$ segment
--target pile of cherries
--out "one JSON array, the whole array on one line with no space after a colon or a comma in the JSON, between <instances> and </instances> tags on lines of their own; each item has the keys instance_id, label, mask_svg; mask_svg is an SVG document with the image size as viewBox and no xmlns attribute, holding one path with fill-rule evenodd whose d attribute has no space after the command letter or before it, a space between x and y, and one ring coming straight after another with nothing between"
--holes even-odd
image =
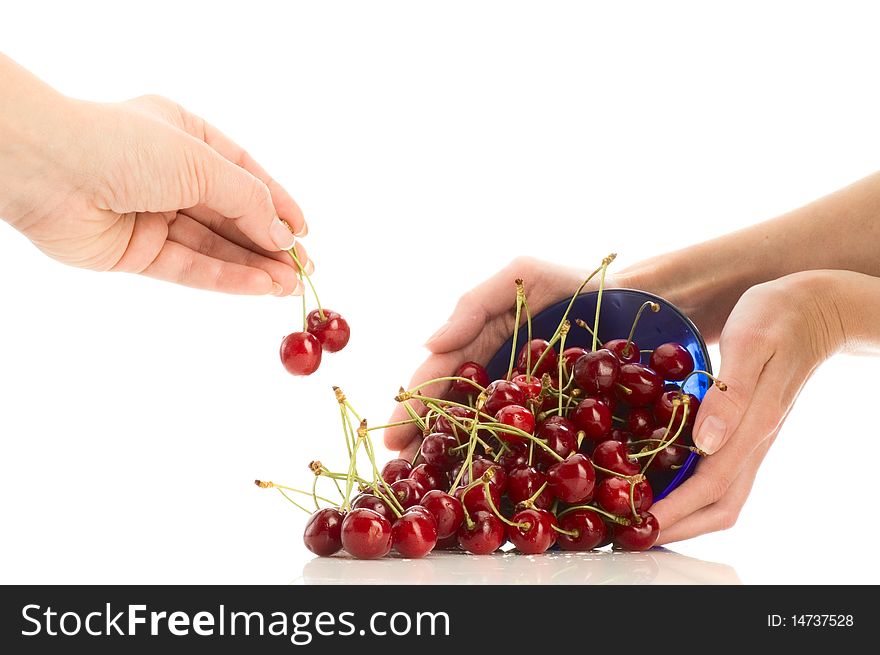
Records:
<instances>
[{"instance_id":1,"label":"pile of cherries","mask_svg":"<svg viewBox=\"0 0 880 655\"><path fill-rule=\"evenodd\" d=\"M660 526L650 511L655 489L664 488L692 453L703 454L692 444L691 431L699 400L683 390L692 375L706 375L723 391L726 387L707 372L696 370L692 354L679 343L665 343L649 351L641 351L632 338L643 309L660 310L659 304L648 301L634 317L629 337L599 343L596 332L579 319L576 324L592 332L593 348L564 347L571 326L565 314L551 339L533 338L512 354L506 376L491 381L485 368L477 362L464 362L453 376L433 380L399 393L395 400L405 404L412 424L423 432L421 447L413 461L393 459L378 470L370 437L368 428L337 389L351 459L347 473L333 473L313 461L313 473L333 479L343 499L340 505L320 508L314 493L316 508L305 527L304 544L317 555L328 556L343 550L357 558L380 558L394 551L405 558L421 558L436 549L460 549L477 555L495 552L509 541L522 554L540 554L554 546L569 551L586 551L607 546L634 551L649 549L657 542ZM451 383L452 394L445 398L430 398L420 391L436 382ZM371 458L372 479L357 475L357 453L360 448ZM524 291L518 279L517 321ZM361 423L355 430L350 414ZM261 487L280 486L258 481ZM593 326L598 327L598 306Z\"/></svg>"}]
</instances>

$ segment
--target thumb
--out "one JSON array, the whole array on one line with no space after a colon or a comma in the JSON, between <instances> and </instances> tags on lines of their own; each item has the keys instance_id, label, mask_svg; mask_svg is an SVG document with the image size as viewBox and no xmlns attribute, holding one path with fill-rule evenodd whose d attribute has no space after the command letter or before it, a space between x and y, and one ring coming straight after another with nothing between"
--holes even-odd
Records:
<instances>
[{"instance_id":1,"label":"thumb","mask_svg":"<svg viewBox=\"0 0 880 655\"><path fill-rule=\"evenodd\" d=\"M710 388L699 408L694 427L694 444L709 455L718 451L739 426L752 402L758 381L770 355L761 345L761 340L748 337L745 331L729 334L723 333L719 342L722 364L718 377L727 386L724 391L715 386Z\"/></svg>"},{"instance_id":2,"label":"thumb","mask_svg":"<svg viewBox=\"0 0 880 655\"><path fill-rule=\"evenodd\" d=\"M198 195L198 204L202 204L229 219L234 220L240 231L258 246L270 251L287 250L293 247L295 239L290 229L278 216L274 207L270 190L265 183L249 172L225 158L203 142L191 138L189 142L192 179L188 181L190 185L197 185Z\"/></svg>"}]
</instances>

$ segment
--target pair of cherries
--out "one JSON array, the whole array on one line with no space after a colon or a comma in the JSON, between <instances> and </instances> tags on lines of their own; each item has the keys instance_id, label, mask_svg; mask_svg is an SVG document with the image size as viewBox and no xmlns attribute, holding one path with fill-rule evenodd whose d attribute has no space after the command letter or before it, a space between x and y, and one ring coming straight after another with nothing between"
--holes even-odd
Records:
<instances>
[{"instance_id":1,"label":"pair of cherries","mask_svg":"<svg viewBox=\"0 0 880 655\"><path fill-rule=\"evenodd\" d=\"M325 308L312 310L306 317L306 330L287 335L282 341L280 349L280 358L286 370L293 375L305 376L314 373L320 366L322 359L322 351L337 352L346 346L350 338L350 328L348 323L338 312Z\"/></svg>"}]
</instances>

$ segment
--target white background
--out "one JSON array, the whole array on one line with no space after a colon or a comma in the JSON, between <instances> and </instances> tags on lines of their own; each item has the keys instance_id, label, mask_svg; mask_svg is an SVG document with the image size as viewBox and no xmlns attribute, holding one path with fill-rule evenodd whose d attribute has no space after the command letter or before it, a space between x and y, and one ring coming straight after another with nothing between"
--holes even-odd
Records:
<instances>
[{"instance_id":1,"label":"white background","mask_svg":"<svg viewBox=\"0 0 880 655\"><path fill-rule=\"evenodd\" d=\"M304 516L273 493L252 486L256 477L307 485L310 458L340 467L342 442L331 384L339 384L373 422L385 421L395 391L424 356L420 344L445 318L459 294L522 253L584 267L617 250L621 266L780 214L875 170L880 156L880 43L871 3L718 3L496 2L152 2L5 3L0 14L0 49L69 95L108 102L146 93L165 94L201 114L245 146L298 199L311 225L307 244L317 264L316 282L325 304L344 313L354 329L351 344L308 379L290 378L277 360L279 340L299 324L298 300L213 295L121 274L98 274L66 268L45 258L4 223L0 229L0 582L290 582L301 578L308 553L300 546ZM812 379L768 458L736 528L674 546L681 554L728 565L743 582L880 582L875 511L876 398L870 386L877 360L837 358Z\"/></svg>"}]
</instances>

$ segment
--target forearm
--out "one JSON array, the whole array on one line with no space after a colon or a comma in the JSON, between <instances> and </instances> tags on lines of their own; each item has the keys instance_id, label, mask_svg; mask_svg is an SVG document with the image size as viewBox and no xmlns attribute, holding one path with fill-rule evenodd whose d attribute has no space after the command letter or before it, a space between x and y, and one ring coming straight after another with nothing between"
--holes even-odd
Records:
<instances>
[{"instance_id":1,"label":"forearm","mask_svg":"<svg viewBox=\"0 0 880 655\"><path fill-rule=\"evenodd\" d=\"M797 210L737 232L641 262L621 272L619 277L623 283L663 295L692 317L708 340L716 341L727 317L741 295L751 286L799 271L822 269L849 270L880 277L880 172Z\"/></svg>"}]
</instances>

